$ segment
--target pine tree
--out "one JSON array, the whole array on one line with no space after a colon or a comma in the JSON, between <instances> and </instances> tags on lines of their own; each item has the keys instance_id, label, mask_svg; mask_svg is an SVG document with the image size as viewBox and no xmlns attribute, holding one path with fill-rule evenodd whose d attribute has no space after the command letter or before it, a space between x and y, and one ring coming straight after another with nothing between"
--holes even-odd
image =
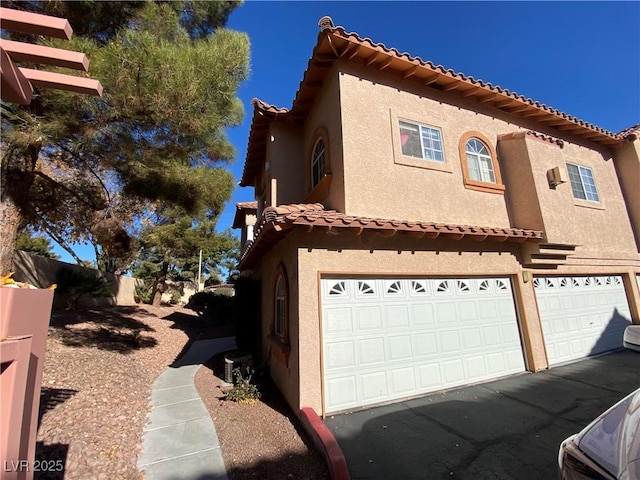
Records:
<instances>
[{"instance_id":1,"label":"pine tree","mask_svg":"<svg viewBox=\"0 0 640 480\"><path fill-rule=\"evenodd\" d=\"M177 205L188 215L199 217L217 215L230 194L233 182L224 165L236 155L223 130L240 123L244 112L236 93L239 85L248 75L249 42L246 35L223 28L228 14L241 3L236 1L214 2L68 2L6 2L9 7L42 12L68 18L74 30L74 38L69 42L37 39L50 45L86 53L90 60L90 76L100 80L105 90L103 97L97 98L53 90L39 90L29 107L2 103L2 141L0 218L1 222L0 271L9 271L19 226L24 223L49 234L63 245L82 240L100 241L101 245L126 244L121 232L128 232L139 216L159 205ZM114 238L107 238L111 229Z\"/></svg>"}]
</instances>

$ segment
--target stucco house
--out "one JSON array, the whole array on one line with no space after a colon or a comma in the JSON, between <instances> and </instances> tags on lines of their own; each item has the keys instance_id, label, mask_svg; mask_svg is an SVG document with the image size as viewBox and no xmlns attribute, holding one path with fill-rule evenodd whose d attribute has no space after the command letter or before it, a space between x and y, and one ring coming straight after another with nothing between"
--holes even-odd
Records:
<instances>
[{"instance_id":1,"label":"stucco house","mask_svg":"<svg viewBox=\"0 0 640 480\"><path fill-rule=\"evenodd\" d=\"M640 142L637 127L615 134L535 101L349 33L324 16L318 39L290 110L253 100L253 117L241 186L254 187L256 203L242 204L233 225L243 229L244 250L240 266L243 275L257 279L261 286L261 356L269 362L271 375L295 411L308 405L321 415L387 402L526 371L533 372L622 347L623 328L640 320Z\"/></svg>"}]
</instances>

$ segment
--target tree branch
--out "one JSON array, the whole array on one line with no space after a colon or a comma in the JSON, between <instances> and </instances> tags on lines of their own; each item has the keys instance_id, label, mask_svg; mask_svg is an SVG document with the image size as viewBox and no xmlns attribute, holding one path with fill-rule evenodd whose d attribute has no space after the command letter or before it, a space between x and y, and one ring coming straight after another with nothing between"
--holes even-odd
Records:
<instances>
[{"instance_id":1,"label":"tree branch","mask_svg":"<svg viewBox=\"0 0 640 480\"><path fill-rule=\"evenodd\" d=\"M35 171L34 174L46 180L60 188L64 190L71 195L79 200L87 206L94 210L101 211L103 208L89 199L82 198L82 197L65 185L50 177L40 171Z\"/></svg>"}]
</instances>

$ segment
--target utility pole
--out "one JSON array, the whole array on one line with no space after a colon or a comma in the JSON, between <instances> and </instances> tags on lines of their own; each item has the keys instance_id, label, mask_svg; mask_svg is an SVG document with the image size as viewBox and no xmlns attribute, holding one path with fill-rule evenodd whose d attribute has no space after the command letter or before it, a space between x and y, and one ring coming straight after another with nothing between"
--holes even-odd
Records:
<instances>
[{"instance_id":1,"label":"utility pole","mask_svg":"<svg viewBox=\"0 0 640 480\"><path fill-rule=\"evenodd\" d=\"M199 254L199 261L198 270L197 285L196 292L200 292L201 279L202 263L202 249L200 249Z\"/></svg>"}]
</instances>

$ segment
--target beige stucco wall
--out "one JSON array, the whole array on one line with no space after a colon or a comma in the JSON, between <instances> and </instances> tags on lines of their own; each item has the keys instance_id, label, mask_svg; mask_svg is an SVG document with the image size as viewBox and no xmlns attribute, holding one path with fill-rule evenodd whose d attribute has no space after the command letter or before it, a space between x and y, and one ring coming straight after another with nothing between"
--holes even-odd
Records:
<instances>
[{"instance_id":1,"label":"beige stucco wall","mask_svg":"<svg viewBox=\"0 0 640 480\"><path fill-rule=\"evenodd\" d=\"M342 152L339 89L337 74L332 74L327 80L303 125L299 125L292 123L272 122L267 140L266 161L269 165L269 172L263 171L256 190L258 196L261 190L261 185L265 185L265 194L266 205L278 205L303 203L309 193L310 176L309 163L314 140L320 129L324 129L328 138L328 166L333 176L328 198L322 202L326 208L344 211L344 197Z\"/></svg>"},{"instance_id":2,"label":"beige stucco wall","mask_svg":"<svg viewBox=\"0 0 640 480\"><path fill-rule=\"evenodd\" d=\"M112 296L111 298L90 299L86 298L81 299L81 306L118 305L135 305L134 292L136 285L143 285L142 280L106 272L100 272L94 269L87 269L81 266L55 260L21 251L16 251L14 256L15 280L27 282L39 288L45 288L56 282L56 273L62 268L80 269L89 271L100 275L107 280ZM56 294L54 305L62 307L67 305Z\"/></svg>"},{"instance_id":3,"label":"beige stucco wall","mask_svg":"<svg viewBox=\"0 0 640 480\"><path fill-rule=\"evenodd\" d=\"M632 142L627 143L620 147L615 152L615 163L621 187L625 197L629 216L631 220L632 226L635 236L636 246L639 253L640 251L640 139L637 139Z\"/></svg>"},{"instance_id":4,"label":"beige stucco wall","mask_svg":"<svg viewBox=\"0 0 640 480\"><path fill-rule=\"evenodd\" d=\"M267 155L266 160L270 165L269 177L276 180L276 198L266 203L273 205L292 203L300 203L305 196L305 165L302 153L305 145L303 141L303 128L295 125L275 122L271 122L270 133L267 138Z\"/></svg>"},{"instance_id":5,"label":"beige stucco wall","mask_svg":"<svg viewBox=\"0 0 640 480\"><path fill-rule=\"evenodd\" d=\"M610 153L605 150L596 150L567 142L562 146L528 135L499 141L499 151L507 185L506 196L508 200L510 213L517 227L544 230L546 242L574 245L578 246L570 261L588 262L594 259L637 260L638 256L633 234L625 203ZM592 170L601 202L591 202L574 198L568 178L566 163L584 166ZM567 182L553 188L549 186L547 171L558 166Z\"/></svg>"},{"instance_id":6,"label":"beige stucco wall","mask_svg":"<svg viewBox=\"0 0 640 480\"><path fill-rule=\"evenodd\" d=\"M501 227L510 227L504 195L482 192L465 188L458 151L459 138L466 132L476 130L488 137L495 147L499 135L516 129L496 118L470 111L402 89L398 81L356 66L344 65L340 80L343 113L346 213L352 215ZM398 118L441 128L446 163L437 171L426 166L439 167L438 163L411 159L402 155L399 142Z\"/></svg>"},{"instance_id":7,"label":"beige stucco wall","mask_svg":"<svg viewBox=\"0 0 640 480\"><path fill-rule=\"evenodd\" d=\"M261 359L268 361L270 374L273 380L291 407L299 405L298 379L299 375L299 346L298 292L297 286L298 268L296 257L297 249L291 243L290 238L285 240L268 252L263 258L259 267L253 271L253 276L261 282L261 300L262 304L261 321ZM276 277L281 265L287 273L288 293L288 312L290 351L288 365L284 364L272 350L278 347L269 336L274 320L274 293Z\"/></svg>"}]
</instances>

